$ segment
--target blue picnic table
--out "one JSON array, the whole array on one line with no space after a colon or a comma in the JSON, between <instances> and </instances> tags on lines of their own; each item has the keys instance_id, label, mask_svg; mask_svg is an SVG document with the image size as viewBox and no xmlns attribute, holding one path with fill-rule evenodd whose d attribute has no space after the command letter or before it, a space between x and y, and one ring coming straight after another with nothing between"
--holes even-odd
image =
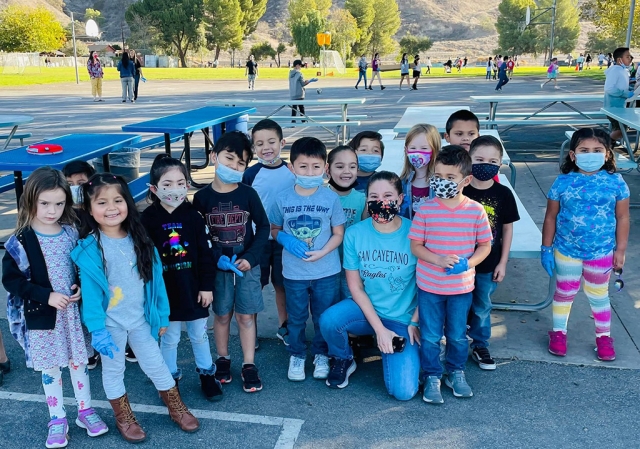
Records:
<instances>
[{"instance_id":1,"label":"blue picnic table","mask_svg":"<svg viewBox=\"0 0 640 449\"><path fill-rule=\"evenodd\" d=\"M63 150L61 153L47 155L43 156L27 153L27 145L0 153L0 171L12 171L14 175L14 187L16 194L16 199L19 207L20 198L23 192L23 185L22 176L23 172L30 172L42 166L48 166L60 170L67 164L76 160L88 160L98 157L102 157L105 171L109 171L109 161L108 154L140 140L140 135L130 134L114 133L116 134L70 134L38 142L42 144L56 144L62 146Z\"/></svg>"},{"instance_id":2,"label":"blue picnic table","mask_svg":"<svg viewBox=\"0 0 640 449\"><path fill-rule=\"evenodd\" d=\"M194 182L191 176L191 168L201 169L208 165L210 153L216 139L227 130L235 130L242 117L255 112L255 107L230 107L208 106L159 118L123 126L122 131L127 132L156 133L164 134L166 154L171 155L171 135L184 134L184 153L185 165L192 185L197 188L205 186ZM201 130L205 138L205 162L201 165L191 165L191 138L193 133ZM213 140L210 132L213 127Z\"/></svg>"}]
</instances>

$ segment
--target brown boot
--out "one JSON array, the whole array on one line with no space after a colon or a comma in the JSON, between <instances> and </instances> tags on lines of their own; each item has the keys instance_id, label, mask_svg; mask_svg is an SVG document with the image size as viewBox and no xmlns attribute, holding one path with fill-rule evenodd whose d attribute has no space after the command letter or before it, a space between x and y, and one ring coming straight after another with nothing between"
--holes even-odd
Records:
<instances>
[{"instance_id":1,"label":"brown boot","mask_svg":"<svg viewBox=\"0 0 640 449\"><path fill-rule=\"evenodd\" d=\"M199 428L199 422L189 411L183 402L176 386L175 386L169 390L159 392L162 399L169 411L169 414L172 420L177 423L182 430L186 432L196 432Z\"/></svg>"},{"instance_id":2,"label":"brown boot","mask_svg":"<svg viewBox=\"0 0 640 449\"><path fill-rule=\"evenodd\" d=\"M114 400L109 400L110 403L114 411L116 421L116 425L122 437L127 441L131 443L138 443L143 441L147 438L145 433L137 421L132 411L127 395L127 393L121 397Z\"/></svg>"}]
</instances>

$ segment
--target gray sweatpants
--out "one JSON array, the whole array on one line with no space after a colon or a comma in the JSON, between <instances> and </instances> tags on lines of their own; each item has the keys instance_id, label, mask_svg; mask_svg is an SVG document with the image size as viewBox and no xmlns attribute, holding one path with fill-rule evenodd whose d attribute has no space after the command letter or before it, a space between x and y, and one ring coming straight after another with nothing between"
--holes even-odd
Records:
<instances>
[{"instance_id":1,"label":"gray sweatpants","mask_svg":"<svg viewBox=\"0 0 640 449\"><path fill-rule=\"evenodd\" d=\"M130 101L134 101L134 87L135 79L132 77L123 77L125 78L120 78L122 87L122 100L125 101L127 100L127 94Z\"/></svg>"},{"instance_id":2,"label":"gray sweatpants","mask_svg":"<svg viewBox=\"0 0 640 449\"><path fill-rule=\"evenodd\" d=\"M106 327L119 351L115 352L113 360L106 356L101 357L103 387L108 400L118 399L126 393L124 381L125 363L125 349L127 341L135 354L140 367L153 383L158 391L166 391L175 386L175 382L163 358L157 342L152 336L150 325L146 321L141 325L128 331L119 327L110 326Z\"/></svg>"}]
</instances>

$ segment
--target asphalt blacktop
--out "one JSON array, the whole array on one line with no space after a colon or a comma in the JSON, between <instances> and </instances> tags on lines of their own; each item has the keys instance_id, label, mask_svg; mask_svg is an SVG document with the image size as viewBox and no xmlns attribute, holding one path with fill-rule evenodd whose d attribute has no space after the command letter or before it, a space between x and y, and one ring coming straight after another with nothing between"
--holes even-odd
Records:
<instances>
[{"instance_id":1,"label":"asphalt blacktop","mask_svg":"<svg viewBox=\"0 0 640 449\"><path fill-rule=\"evenodd\" d=\"M444 407L427 406L419 397L403 404L388 397L384 388L381 365L373 351L368 362L360 363L346 390L330 390L320 382L290 383L286 378L288 354L274 337L278 326L272 287L264 288L266 310L259 315L260 348L255 358L265 386L261 393L243 394L238 381L225 386L225 400L212 406L199 396L197 375L189 370L194 360L185 335L178 362L188 373L180 387L188 406L197 409L204 426L200 432L187 436L172 427L162 409L152 386L136 365L129 365L126 375L128 388L150 437L145 447L299 447L303 448L416 447L468 448L501 447L637 447L640 352L640 303L638 246L640 241L635 229L640 213L632 208L630 237L624 274L625 288L618 292L611 286L612 330L618 359L603 363L594 356L595 336L587 299L581 291L576 298L569 323L567 357L559 358L547 353L547 331L551 329L551 308L536 312L493 311L491 352L500 364L495 372L480 371L470 359L467 376L476 396L469 400L454 399L447 391ZM121 104L119 83L105 82L105 103L93 103L88 83L0 89L1 111L35 116L33 123L20 129L34 133L30 142L74 132L119 132L122 125L196 108L217 97L275 99L287 94L285 81L258 81L256 91L247 91L244 81L152 81L143 84L137 104ZM487 106L470 101L469 95L493 94L493 82L470 79L425 80L416 92L397 89L398 80L386 81L388 90L355 90L348 80L320 80L321 94L309 89L308 98L368 97L364 105L350 107L350 113L370 116L355 130L392 128L408 106L468 106L480 117L487 116ZM0 388L0 447L41 447L46 435L47 416L38 375L24 367L22 351L8 334L4 313L0 313L0 326L14 368ZM557 151L568 127L517 127L500 134L519 175L514 188L536 224L541 228L546 205L545 194L558 174ZM537 259L510 260L506 278L494 295L495 302L532 304L542 301L547 293L548 278ZM92 441L74 429L69 447L122 447L108 404L97 405L113 431ZM16 223L15 194L9 192L0 194L0 240L6 240ZM602 93L602 82L568 78L560 80L561 93ZM505 87L505 94L539 94L539 79L517 77ZM631 202L640 201L640 176L634 172L623 175L631 190ZM92 375L94 398L104 401L98 368ZM197 172L194 179L204 182L211 179L211 168ZM239 344L235 338L235 374L239 382ZM302 135L316 135L333 145L330 135L315 131ZM148 166L156 151L143 154L143 166ZM587 110L599 107L597 103L579 105ZM502 110L525 108L529 105L512 105ZM258 108L258 115L270 113L269 108ZM324 107L321 112L338 113Z\"/></svg>"}]
</instances>

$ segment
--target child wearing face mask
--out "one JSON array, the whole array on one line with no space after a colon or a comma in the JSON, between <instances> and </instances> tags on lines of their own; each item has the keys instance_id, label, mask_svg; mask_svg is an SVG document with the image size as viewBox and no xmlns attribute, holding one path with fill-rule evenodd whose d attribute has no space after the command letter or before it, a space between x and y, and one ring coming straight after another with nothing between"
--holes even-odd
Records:
<instances>
[{"instance_id":1,"label":"child wearing face mask","mask_svg":"<svg viewBox=\"0 0 640 449\"><path fill-rule=\"evenodd\" d=\"M548 194L547 208L542 233L541 262L550 277L555 270L557 277L552 309L553 317L553 329L549 333L549 352L558 356L565 356L567 352L567 324L572 304L584 278L583 287L590 304L595 326L597 358L604 361L615 360L616 354L610 334L611 309L608 291L609 279L613 271L618 277L616 284L619 291L624 285L620 279L625 261L630 226L629 205L629 188L617 170L609 136L601 129L583 128L573 134L570 145L570 150L561 168L562 173L554 182Z\"/></svg>"},{"instance_id":2,"label":"child wearing face mask","mask_svg":"<svg viewBox=\"0 0 640 449\"><path fill-rule=\"evenodd\" d=\"M496 365L488 350L491 327L490 313L492 308L491 297L500 282L504 279L513 235L513 223L519 219L516 201L512 192L509 188L494 181L493 178L499 171L503 154L503 148L501 142L493 136L481 136L472 141L469 153L472 160L472 171L473 177L470 184L464 190L464 195L482 205L488 217L492 232L493 241L490 254L486 259L476 266L472 304L468 320L469 329L468 335L471 339L472 357L482 370L494 370Z\"/></svg>"},{"instance_id":3,"label":"child wearing face mask","mask_svg":"<svg viewBox=\"0 0 640 449\"><path fill-rule=\"evenodd\" d=\"M606 77L604 87L604 107L625 107L626 100L632 96L634 92L629 90L629 84L630 76L629 69L632 64L632 57L628 47L619 47L613 53L612 59L616 62L604 71ZM609 118L612 125L611 139L618 140L622 138L619 121Z\"/></svg>"},{"instance_id":4,"label":"child wearing face mask","mask_svg":"<svg viewBox=\"0 0 640 449\"><path fill-rule=\"evenodd\" d=\"M244 391L249 393L261 391L262 385L254 359L255 354L256 332L254 316L264 309L260 280L261 274L260 262L270 231L270 225L260 198L253 188L241 183L244 172L253 156L251 144L245 133L236 131L226 133L216 142L211 155L211 163L216 167L213 181L194 195L194 205L204 216L211 235L214 258L219 269L216 275L212 307L214 314L214 333L218 357L216 361L216 377L223 385L232 382L231 363L228 346L231 319L235 311L243 354L241 375Z\"/></svg>"},{"instance_id":5,"label":"child wearing face mask","mask_svg":"<svg viewBox=\"0 0 640 449\"><path fill-rule=\"evenodd\" d=\"M466 381L464 370L468 354L468 344L466 336L467 317L472 301L475 267L490 254L492 237L489 221L482 205L466 197L461 190L471 182L472 165L470 156L463 147L450 145L442 148L436 160L430 186L436 197L425 202L414 217L409 235L412 253L418 258L417 271L419 321L421 334L421 359L424 387L423 400L428 403L439 404L444 402L440 390L443 367L440 361L440 341L444 332L447 342L445 384L453 390L454 397L473 397L471 388Z\"/></svg>"},{"instance_id":6,"label":"child wearing face mask","mask_svg":"<svg viewBox=\"0 0 640 449\"><path fill-rule=\"evenodd\" d=\"M433 172L435 161L441 145L441 140L439 132L434 126L426 124L417 124L410 129L405 138L404 167L400 176L402 182L404 199L401 206L401 216L411 219L422 203L434 196L429 188L429 174Z\"/></svg>"},{"instance_id":7,"label":"child wearing face mask","mask_svg":"<svg viewBox=\"0 0 640 449\"><path fill-rule=\"evenodd\" d=\"M349 142L349 146L353 148L356 152L358 161L357 182L354 188L358 191L365 192L369 179L380 166L384 155L384 145L382 141L382 135L374 131L361 131Z\"/></svg>"},{"instance_id":8,"label":"child wearing face mask","mask_svg":"<svg viewBox=\"0 0 640 449\"><path fill-rule=\"evenodd\" d=\"M90 164L84 161L73 161L66 165L65 166L62 171L71 189L74 206L76 208L80 208L83 200L81 193L81 188L82 184L86 183L90 177L94 175L96 171Z\"/></svg>"},{"instance_id":9,"label":"child wearing face mask","mask_svg":"<svg viewBox=\"0 0 640 449\"><path fill-rule=\"evenodd\" d=\"M150 188L147 198L152 203L142 214L142 223L153 242L160 256L170 308L169 325L167 331L161 338L161 349L164 360L177 383L182 377L181 369L177 367L177 350L181 334L181 328L184 322L188 333L196 363L196 371L200 377L202 391L208 400L217 400L222 398L221 386L214 376L217 367L213 363L206 331L209 306L213 299L215 272L207 229L203 217L187 199L188 185L186 168L180 161L165 154L160 154L155 159L150 171Z\"/></svg>"}]
</instances>

